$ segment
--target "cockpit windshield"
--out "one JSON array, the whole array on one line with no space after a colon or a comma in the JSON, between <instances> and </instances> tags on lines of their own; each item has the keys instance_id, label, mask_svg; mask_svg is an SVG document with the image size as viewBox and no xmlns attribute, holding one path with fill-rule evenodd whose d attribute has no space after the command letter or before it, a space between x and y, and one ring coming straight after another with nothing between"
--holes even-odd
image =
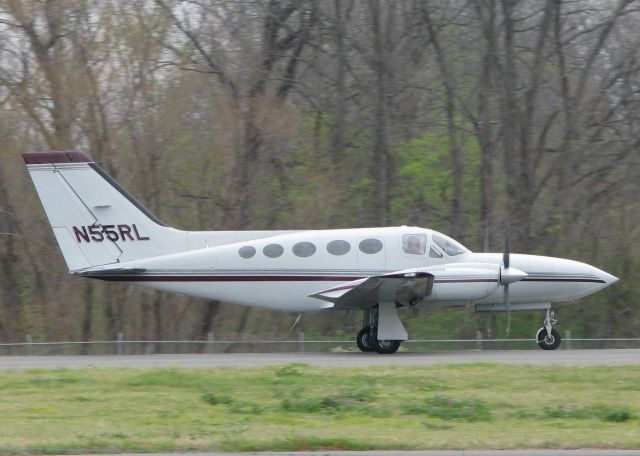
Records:
<instances>
[{"instance_id":1,"label":"cockpit windshield","mask_svg":"<svg viewBox=\"0 0 640 456\"><path fill-rule=\"evenodd\" d=\"M456 241L444 235L437 233L433 233L432 238L433 242L444 251L447 255L452 256L460 255L469 251L468 249Z\"/></svg>"}]
</instances>

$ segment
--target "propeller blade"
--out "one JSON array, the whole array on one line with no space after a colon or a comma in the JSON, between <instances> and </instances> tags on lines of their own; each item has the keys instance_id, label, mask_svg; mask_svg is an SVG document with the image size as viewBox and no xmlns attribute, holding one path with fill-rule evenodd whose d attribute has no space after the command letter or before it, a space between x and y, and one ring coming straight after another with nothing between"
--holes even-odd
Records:
<instances>
[{"instance_id":1,"label":"propeller blade","mask_svg":"<svg viewBox=\"0 0 640 456\"><path fill-rule=\"evenodd\" d=\"M503 256L503 266L500 270L500 279L503 286L503 301L507 315L506 336L508 338L510 337L511 317L511 313L509 291L509 283L520 280L527 274L514 268L514 270L510 270L510 225L507 220L506 228L506 232Z\"/></svg>"},{"instance_id":2,"label":"propeller blade","mask_svg":"<svg viewBox=\"0 0 640 456\"><path fill-rule=\"evenodd\" d=\"M511 316L511 312L509 298L509 285L507 282L503 287L503 301L505 305L507 316L506 337L509 338L510 336Z\"/></svg>"},{"instance_id":3,"label":"propeller blade","mask_svg":"<svg viewBox=\"0 0 640 456\"><path fill-rule=\"evenodd\" d=\"M510 239L509 230L507 230L507 235L505 238L505 242L503 256L503 265L505 268L509 268L510 262Z\"/></svg>"}]
</instances>

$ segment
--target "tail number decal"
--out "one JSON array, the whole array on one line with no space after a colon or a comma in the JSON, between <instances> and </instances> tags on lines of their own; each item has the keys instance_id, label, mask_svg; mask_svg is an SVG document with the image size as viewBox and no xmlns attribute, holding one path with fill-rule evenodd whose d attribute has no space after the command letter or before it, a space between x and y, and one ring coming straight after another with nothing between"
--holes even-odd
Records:
<instances>
[{"instance_id":1,"label":"tail number decal","mask_svg":"<svg viewBox=\"0 0 640 456\"><path fill-rule=\"evenodd\" d=\"M117 225L109 225L73 226L73 232L78 243L87 242L103 242L104 240L117 241L147 241L151 239L146 236L142 236L139 232L136 224L119 224Z\"/></svg>"}]
</instances>

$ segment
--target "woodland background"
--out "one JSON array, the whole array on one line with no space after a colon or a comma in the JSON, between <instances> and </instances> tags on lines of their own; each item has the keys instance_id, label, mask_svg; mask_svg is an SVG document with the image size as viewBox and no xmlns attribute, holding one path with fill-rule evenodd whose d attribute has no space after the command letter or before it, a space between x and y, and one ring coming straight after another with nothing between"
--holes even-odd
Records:
<instances>
[{"instance_id":1,"label":"woodland background","mask_svg":"<svg viewBox=\"0 0 640 456\"><path fill-rule=\"evenodd\" d=\"M595 337L637 336L640 325L640 153L640 2L632 0L437 0L429 1L335 0L229 1L195 0L0 0L0 341L22 341L28 333L36 340L114 339L121 331L127 339L204 339L212 331L217 339L288 338L294 316L70 277L19 154L26 151L80 149L86 151L164 222L182 229L245 229L334 228L408 224L433 228L449 234L473 250L502 251L506 222L510 222L512 251L567 257L591 263L622 278L615 286L557 312L561 329L571 328L574 336ZM431 313L418 310L402 314L413 338L504 336L504 318L475 315L471 310ZM305 315L301 325L311 337L354 337L362 316L353 312ZM532 337L542 320L542 314L514 315L513 337Z\"/></svg>"}]
</instances>

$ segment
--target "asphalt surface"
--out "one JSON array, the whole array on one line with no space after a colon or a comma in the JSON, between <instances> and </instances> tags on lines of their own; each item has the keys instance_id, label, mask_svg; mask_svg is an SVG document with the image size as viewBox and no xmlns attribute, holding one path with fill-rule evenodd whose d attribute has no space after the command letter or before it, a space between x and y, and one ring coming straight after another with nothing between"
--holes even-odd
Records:
<instances>
[{"instance_id":1,"label":"asphalt surface","mask_svg":"<svg viewBox=\"0 0 640 456\"><path fill-rule=\"evenodd\" d=\"M246 456L250 455L269 456L371 456L487 456L640 456L640 450L602 450L579 449L575 450L457 450L435 451L329 451L307 452L264 452L242 453L173 453L151 454L135 454L101 455L104 456Z\"/></svg>"},{"instance_id":2,"label":"asphalt surface","mask_svg":"<svg viewBox=\"0 0 640 456\"><path fill-rule=\"evenodd\" d=\"M410 353L402 352L391 355L381 355L374 353L246 353L202 354L95 356L0 356L0 370L23 370L37 368L70 368L107 367L150 368L174 366L188 368L243 367L254 367L294 363L305 363L313 366L326 367L359 367L383 365L425 366L441 364L488 363L515 365L565 365L576 366L599 365L640 365L640 349L595 349L593 350L557 350L553 351L515 350L493 351L444 351L421 353Z\"/></svg>"}]
</instances>

